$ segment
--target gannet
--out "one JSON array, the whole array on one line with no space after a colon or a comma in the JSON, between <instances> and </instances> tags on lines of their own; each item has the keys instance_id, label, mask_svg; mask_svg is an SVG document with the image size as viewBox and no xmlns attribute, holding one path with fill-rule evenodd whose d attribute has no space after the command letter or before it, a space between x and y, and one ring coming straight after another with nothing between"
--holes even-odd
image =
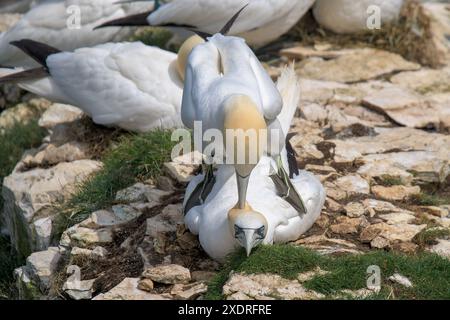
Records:
<instances>
[{"instance_id":1,"label":"gannet","mask_svg":"<svg viewBox=\"0 0 450 320\"><path fill-rule=\"evenodd\" d=\"M247 195L246 207L242 212L234 206L239 198L236 191L237 183L232 165L220 165L215 176L215 180L202 204L190 208L186 208L200 184L206 180L202 174L194 178L187 187L184 205L186 210L185 224L193 234L198 235L200 243L207 254L218 261L222 261L239 246L244 247L248 255L254 247L262 243L267 244L291 242L297 239L310 228L319 217L325 201L325 191L319 180L310 173L305 171L297 171L289 166L291 188L295 189L303 200L307 213L303 215L292 204L293 198L280 191L279 184L284 182L274 178L274 172L279 164L273 157L263 155L254 169L250 177ZM285 131L289 128L299 101L299 84L293 68L287 68L278 80L277 87L283 97L283 109L279 116L282 127ZM282 165L288 170L286 149L283 155L284 160Z\"/></svg>"},{"instance_id":2,"label":"gannet","mask_svg":"<svg viewBox=\"0 0 450 320\"><path fill-rule=\"evenodd\" d=\"M313 11L315 18L320 25L336 33L356 33L362 31L368 30L368 22L370 15L375 13L370 6L376 6L381 10L379 11L382 24L391 22L398 18L401 8L403 4L403 0L360 0L356 1L352 0L317 0L314 6Z\"/></svg>"},{"instance_id":3,"label":"gannet","mask_svg":"<svg viewBox=\"0 0 450 320\"><path fill-rule=\"evenodd\" d=\"M90 116L95 123L107 126L117 126L130 131L143 132L158 128L166 129L182 126L180 115L182 96L184 69L182 65L184 60L178 61L176 54L154 47L147 46L140 42L124 43L108 43L89 48L78 49L73 52L61 52L54 48L28 40L14 43L40 61L41 67L24 71L20 68L12 69L0 69L0 73L7 76L0 78L0 82L16 82L24 89L53 101L77 106ZM181 58L187 55L182 48L180 54Z\"/></svg>"},{"instance_id":4,"label":"gannet","mask_svg":"<svg viewBox=\"0 0 450 320\"><path fill-rule=\"evenodd\" d=\"M224 24L232 14L236 12L245 5L250 4L241 18L230 31L230 35L238 35L246 39L252 46L259 47L274 41L291 29L309 9L315 0L190 0L173 0L169 3L157 5L156 10L141 14L114 20L98 27L112 26L143 25L165 25L169 26L172 24L188 26L195 26L198 30L211 34L216 33ZM177 28L176 33L182 40L190 34Z\"/></svg>"},{"instance_id":5,"label":"gannet","mask_svg":"<svg viewBox=\"0 0 450 320\"><path fill-rule=\"evenodd\" d=\"M117 0L43 0L21 18L18 23L6 32L0 34L0 65L11 67L37 66L36 64L18 49L10 45L10 42L25 39L30 39L41 42L65 51L72 51L77 48L93 46L99 44L110 42L123 41L132 34L134 28L111 28L93 31L94 26L127 14L132 14L153 7L153 2L143 2L116 4Z\"/></svg>"}]
</instances>

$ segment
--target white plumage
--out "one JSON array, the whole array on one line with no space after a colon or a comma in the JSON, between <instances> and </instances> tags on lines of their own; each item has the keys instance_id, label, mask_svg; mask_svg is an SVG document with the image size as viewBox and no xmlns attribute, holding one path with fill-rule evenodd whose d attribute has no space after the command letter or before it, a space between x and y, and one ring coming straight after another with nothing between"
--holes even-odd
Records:
<instances>
[{"instance_id":1,"label":"white plumage","mask_svg":"<svg viewBox=\"0 0 450 320\"><path fill-rule=\"evenodd\" d=\"M219 32L226 22L239 10L247 4L249 4L231 30L229 35L238 35L246 39L250 45L261 46L277 39L292 28L309 9L316 0L199 0L172 0L169 4L164 4L154 12L149 15L147 20L150 25L163 25L168 24L187 25L195 27L200 31L212 34ZM182 40L187 37L190 33L179 28L172 29Z\"/></svg>"},{"instance_id":2,"label":"white plumage","mask_svg":"<svg viewBox=\"0 0 450 320\"><path fill-rule=\"evenodd\" d=\"M0 3L0 13L23 13L29 10L32 5L40 1L38 0L2 0Z\"/></svg>"},{"instance_id":3,"label":"white plumage","mask_svg":"<svg viewBox=\"0 0 450 320\"><path fill-rule=\"evenodd\" d=\"M185 88L183 98L182 116L183 122L188 128L194 128L194 121L202 121L204 131L212 128L219 129L223 128L225 114L227 110L223 107L226 101L231 95L245 95L249 97L255 102L259 112L269 121L275 120L282 108L282 99L271 79L252 51L242 38L227 36L216 34L209 41L194 48L189 58L189 62L186 69Z\"/></svg>"},{"instance_id":4,"label":"white plumage","mask_svg":"<svg viewBox=\"0 0 450 320\"><path fill-rule=\"evenodd\" d=\"M369 17L368 8L372 5L378 6L381 10L381 20L382 24L391 22L398 18L399 13L403 4L403 0L360 0L356 1L352 0L317 0L313 8L314 15L319 24L332 31L338 33L354 33L367 30L367 21Z\"/></svg>"},{"instance_id":5,"label":"white plumage","mask_svg":"<svg viewBox=\"0 0 450 320\"><path fill-rule=\"evenodd\" d=\"M7 66L32 66L37 65L22 52L10 44L10 42L25 39L30 39L41 42L65 51L72 51L77 48L88 47L107 42L122 41L133 33L133 28L109 28L93 31L94 27L106 21L120 17L124 15L131 14L151 9L153 6L153 2L139 2L127 4L114 4L118 0L46 0L32 8L28 13L24 15L18 23L5 33L0 34L0 65ZM80 11L81 27L76 29L72 16L77 14L78 7Z\"/></svg>"},{"instance_id":6,"label":"white plumage","mask_svg":"<svg viewBox=\"0 0 450 320\"><path fill-rule=\"evenodd\" d=\"M250 178L247 196L247 201L252 208L263 215L267 221L267 234L262 243L270 244L275 243L284 243L296 240L311 227L320 215L325 199L325 190L317 178L305 171L301 171L299 175L290 180L301 195L307 209L307 214L302 216L289 204L277 195L275 186L270 177L277 165L273 158L264 156L253 171ZM217 172L215 185L204 204L193 208L188 212L185 218L185 223L192 233L199 235L199 239L203 248L212 258L221 261L240 245L230 230L228 213L234 206L238 199L236 179L233 166L221 165ZM299 95L299 89L295 73L292 69L287 69L278 81L278 88L283 98L283 109L279 117L282 127L289 128L292 118L297 107ZM186 190L186 200L203 179L203 175L193 179Z\"/></svg>"},{"instance_id":7,"label":"white plumage","mask_svg":"<svg viewBox=\"0 0 450 320\"><path fill-rule=\"evenodd\" d=\"M128 130L141 132L159 128L170 128L182 126L180 114L183 84L177 70L177 55L159 48L146 46L140 42L132 43L109 43L90 48L81 48L72 53L66 52L50 55L46 60L50 74L47 78L26 81L18 84L23 88L50 100L76 106L92 117L93 121L99 124L109 126L117 126ZM10 74L19 70L0 69L0 73Z\"/></svg>"}]
</instances>

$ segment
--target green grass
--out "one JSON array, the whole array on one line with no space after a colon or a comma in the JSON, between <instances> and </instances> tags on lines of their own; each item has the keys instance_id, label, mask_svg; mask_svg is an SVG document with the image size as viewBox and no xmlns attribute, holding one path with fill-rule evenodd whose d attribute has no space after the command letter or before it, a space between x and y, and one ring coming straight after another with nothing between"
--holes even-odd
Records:
<instances>
[{"instance_id":1,"label":"green grass","mask_svg":"<svg viewBox=\"0 0 450 320\"><path fill-rule=\"evenodd\" d=\"M62 228L75 224L85 219L88 215L97 210L105 208L114 203L116 192L129 186L136 182L157 177L161 172L163 163L169 161L174 142L171 141L171 132L167 131L156 131L154 132L137 135L126 135L121 137L113 149L105 153L103 160L104 166L100 172L96 174L81 185L78 190L69 202L64 205L64 211L67 213L62 220L70 215L71 217L69 221L62 221Z\"/></svg>"},{"instance_id":2,"label":"green grass","mask_svg":"<svg viewBox=\"0 0 450 320\"><path fill-rule=\"evenodd\" d=\"M348 255L337 257L322 256L315 252L304 248L287 245L276 245L272 246L260 246L248 259L242 250L232 255L219 274L210 282L206 299L222 299L222 288L231 271L247 273L274 273L288 279L295 279L298 273L312 270L318 266L324 270L330 271L327 275L317 276L303 285L307 288L324 294L329 300L341 291L346 289L355 290L366 288L367 268L372 265L376 265L381 268L382 282L382 289L379 294L372 295L369 299L450 299L450 261L430 253L423 253L416 256L409 256L381 251L375 251L367 254L357 255ZM386 279L397 272L407 277L414 283L414 288L408 289L392 283Z\"/></svg>"},{"instance_id":3,"label":"green grass","mask_svg":"<svg viewBox=\"0 0 450 320\"><path fill-rule=\"evenodd\" d=\"M437 206L446 205L450 204L450 195L448 194L426 193L420 193L420 194L412 196L411 201L413 204L425 206Z\"/></svg>"},{"instance_id":4,"label":"green grass","mask_svg":"<svg viewBox=\"0 0 450 320\"><path fill-rule=\"evenodd\" d=\"M135 35L130 38L130 41L140 41L149 46L156 46L162 48L168 49L174 51L178 48L167 48L167 45L172 36L172 33L166 29L162 28L154 27L150 27L148 28L143 28L137 31Z\"/></svg>"},{"instance_id":5,"label":"green grass","mask_svg":"<svg viewBox=\"0 0 450 320\"><path fill-rule=\"evenodd\" d=\"M387 175L384 175L379 179L378 184L379 184L383 186L388 187L399 185L403 185L403 183L401 179Z\"/></svg>"},{"instance_id":6,"label":"green grass","mask_svg":"<svg viewBox=\"0 0 450 320\"><path fill-rule=\"evenodd\" d=\"M45 135L46 131L38 126L36 119L26 124L16 123L0 135L0 187L3 183L4 177L10 174L26 149L34 148L39 146L42 140ZM24 262L19 260L9 245L9 240L0 236L0 299L5 299L11 297L13 292L12 288L13 276L13 270ZM0 213L3 208L3 199L0 194Z\"/></svg>"},{"instance_id":7,"label":"green grass","mask_svg":"<svg viewBox=\"0 0 450 320\"><path fill-rule=\"evenodd\" d=\"M423 247L427 245L431 245L435 244L437 239L445 239L450 237L450 229L442 228L438 228L434 227L436 228L428 228L422 231L413 238L414 242L420 246Z\"/></svg>"},{"instance_id":8,"label":"green grass","mask_svg":"<svg viewBox=\"0 0 450 320\"><path fill-rule=\"evenodd\" d=\"M36 119L27 124L15 123L12 127L7 129L3 134L0 134L0 185L2 184L3 178L10 174L19 160L20 160L25 150L39 146L47 131L38 126ZM2 209L2 200L0 196L0 210Z\"/></svg>"}]
</instances>

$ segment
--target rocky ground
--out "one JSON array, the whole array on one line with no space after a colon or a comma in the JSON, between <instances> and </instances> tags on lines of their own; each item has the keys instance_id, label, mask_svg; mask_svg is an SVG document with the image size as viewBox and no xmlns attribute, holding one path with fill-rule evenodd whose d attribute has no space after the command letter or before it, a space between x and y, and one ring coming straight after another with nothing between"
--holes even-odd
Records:
<instances>
[{"instance_id":1,"label":"rocky ground","mask_svg":"<svg viewBox=\"0 0 450 320\"><path fill-rule=\"evenodd\" d=\"M320 218L312 229L292 245L312 250L326 257L361 256L373 252L392 252L414 256L422 252L431 252L450 260L450 56L448 50L450 31L450 8L445 4L428 4L420 9L429 22L425 31L433 60L433 68L419 60L410 61L398 54L369 46L336 44L322 39L311 44L289 42L288 47L269 55L266 67L275 80L284 64L294 60L297 73L301 78L302 100L291 131L299 165L319 177L327 190L327 201ZM209 259L201 249L196 238L184 228L181 209L184 187L198 168L185 163L183 157L164 163L161 174L137 178L134 184L118 191L107 205L75 212L65 205L92 176L104 175L110 164L102 156L105 149L119 145L121 132L95 127L77 108L24 97L22 103L0 114L0 128L6 129L17 119L21 121L41 113L39 125L49 131L41 147L26 151L12 173L4 179L2 192L4 203L1 225L19 254L27 257L25 265L15 270L16 287L20 298L48 298L109 300L114 299L199 299L205 296L211 283L227 299L285 299L364 298L374 293L363 286L349 290L338 290L331 296L304 284L333 270L326 262L293 275L270 272L224 272L223 266ZM387 280L406 288L418 285L403 275L392 271ZM252 260L256 260L267 249L260 249Z\"/></svg>"}]
</instances>

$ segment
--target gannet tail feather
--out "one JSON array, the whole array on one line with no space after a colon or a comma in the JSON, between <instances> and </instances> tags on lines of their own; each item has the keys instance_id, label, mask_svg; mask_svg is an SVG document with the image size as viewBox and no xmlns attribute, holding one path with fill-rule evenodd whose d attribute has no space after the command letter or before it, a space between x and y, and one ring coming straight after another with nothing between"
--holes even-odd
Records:
<instances>
[{"instance_id":1,"label":"gannet tail feather","mask_svg":"<svg viewBox=\"0 0 450 320\"><path fill-rule=\"evenodd\" d=\"M10 44L17 47L36 61L41 65L47 69L48 67L46 61L49 55L60 53L61 51L48 45L33 40L27 39L22 40L10 42Z\"/></svg>"},{"instance_id":2,"label":"gannet tail feather","mask_svg":"<svg viewBox=\"0 0 450 320\"><path fill-rule=\"evenodd\" d=\"M297 110L300 99L300 85L299 80L295 72L294 64L291 65L285 68L282 73L277 82L277 88L282 96L283 102L283 107L281 113L277 116L283 130L283 133L287 136L293 119Z\"/></svg>"}]
</instances>

